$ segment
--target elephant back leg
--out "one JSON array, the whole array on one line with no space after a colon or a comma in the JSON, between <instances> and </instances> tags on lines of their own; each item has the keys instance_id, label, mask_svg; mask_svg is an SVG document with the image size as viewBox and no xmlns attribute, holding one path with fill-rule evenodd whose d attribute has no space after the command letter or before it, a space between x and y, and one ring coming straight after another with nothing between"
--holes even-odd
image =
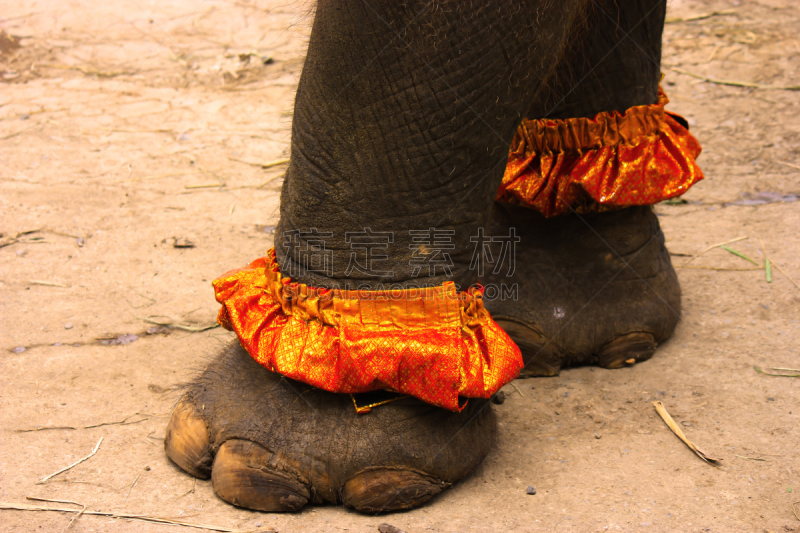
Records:
<instances>
[{"instance_id":1,"label":"elephant back leg","mask_svg":"<svg viewBox=\"0 0 800 533\"><path fill-rule=\"evenodd\" d=\"M682 174L682 168L668 167L653 179L652 166L664 163L652 158L681 126L665 116L659 91L662 34L667 2L598 0L587 7L584 18L573 26L563 56L526 114L527 130L516 137L530 140L539 125L576 135L559 139L563 148L544 155L538 153L523 161L528 166L517 175L510 160L501 188L506 187L506 196L492 207L491 235L515 235L517 239L515 271L488 272L481 280L485 286L511 286L505 292L515 297L485 301L488 309L522 349L526 365L523 375L555 375L564 366L595 364L614 369L651 358L657 346L673 333L680 315L680 289L656 215L647 203L668 197L702 177L690 154L678 154L695 174ZM574 141L579 134L602 129L601 134ZM548 181L537 190L531 185L545 176ZM560 172L550 171L558 163ZM646 192L652 200L641 200Z\"/></svg>"}]
</instances>

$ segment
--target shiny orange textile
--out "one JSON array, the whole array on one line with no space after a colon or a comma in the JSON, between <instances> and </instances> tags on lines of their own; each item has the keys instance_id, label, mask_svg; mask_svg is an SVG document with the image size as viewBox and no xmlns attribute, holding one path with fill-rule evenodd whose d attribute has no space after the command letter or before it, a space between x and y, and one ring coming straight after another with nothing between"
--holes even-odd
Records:
<instances>
[{"instance_id":1,"label":"shiny orange textile","mask_svg":"<svg viewBox=\"0 0 800 533\"><path fill-rule=\"evenodd\" d=\"M217 321L225 328L236 332L242 345L253 358L269 370L331 392L356 393L387 389L414 396L428 403L454 411L463 409L458 398L487 398L517 376L523 365L520 350L483 308L481 287L458 293L453 282L430 288L378 291L348 291L314 288L294 282L280 274L274 249L269 249L266 257L257 259L247 267L229 272L213 282L217 301L222 304Z\"/></svg>"},{"instance_id":2,"label":"shiny orange textile","mask_svg":"<svg viewBox=\"0 0 800 533\"><path fill-rule=\"evenodd\" d=\"M704 176L695 161L701 150L699 143L679 121L682 117L665 111L664 107L669 101L660 87L657 104L631 107L622 114L616 111L599 113L594 118L548 119L525 120L520 124L511 145L507 166L495 200L520 205L538 210L547 218L570 211L570 207L579 212L594 211L636 205L649 205L681 195Z\"/></svg>"}]
</instances>

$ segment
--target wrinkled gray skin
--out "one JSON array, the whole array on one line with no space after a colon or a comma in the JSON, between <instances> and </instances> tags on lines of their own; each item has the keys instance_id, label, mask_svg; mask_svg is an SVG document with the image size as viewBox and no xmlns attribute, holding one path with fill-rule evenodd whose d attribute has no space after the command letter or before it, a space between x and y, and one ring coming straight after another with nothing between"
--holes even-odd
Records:
<instances>
[{"instance_id":1,"label":"wrinkled gray skin","mask_svg":"<svg viewBox=\"0 0 800 533\"><path fill-rule=\"evenodd\" d=\"M396 282L407 285L437 285L450 278L463 288L475 283L476 275L468 269L473 248L469 239L479 226L488 226L492 201L505 167L509 143L522 118L594 116L597 112L655 103L659 78L660 42L666 3L632 2L620 12L609 6L588 5L582 0L542 2L323 2L318 6L305 65L298 88L292 133L291 163L284 183L276 245L279 262L296 280L317 286L369 286ZM413 252L406 230L432 228L454 231L453 276L423 272L413 277L408 265ZM376 267L395 274L383 277L345 276L351 250L344 233L366 229L394 232L395 240ZM324 242L334 252L332 277L303 269L303 256L282 238L287 232L312 228L335 233Z\"/></svg>"},{"instance_id":2,"label":"wrinkled gray skin","mask_svg":"<svg viewBox=\"0 0 800 533\"><path fill-rule=\"evenodd\" d=\"M479 281L479 272L470 266L475 245L470 239L482 226L489 235L505 235L514 227L518 237L514 275L485 273L480 282L518 284L517 299L487 301L487 307L523 350L527 375L554 375L565 365L596 364L612 368L650 358L656 346L673 332L679 315L680 292L656 217L648 206L586 216L564 215L548 220L533 211L492 202L507 160L508 146L521 119L582 117L656 102L665 2L597 0L526 1L508 0L383 1L323 0L317 7L306 61L298 88L292 133L291 161L283 187L275 247L282 271L297 281L319 287L435 286L452 279L463 289ZM464 413L450 413L410 398L386 405L367 415L356 415L349 397L312 389L264 370L238 346L230 346L189 388L167 429L166 450L170 458L193 475L212 478L216 492L230 503L270 511L293 511L311 503L342 503L368 513L417 507L466 474L488 453L494 438L495 418L488 401L471 400ZM411 241L408 230L450 230L452 270L414 271L408 264L426 250ZM345 233L366 230L394 233L371 267L382 275L347 272L352 249ZM325 249L332 251L330 270L305 268L318 238L299 235L313 229L324 234Z\"/></svg>"}]
</instances>

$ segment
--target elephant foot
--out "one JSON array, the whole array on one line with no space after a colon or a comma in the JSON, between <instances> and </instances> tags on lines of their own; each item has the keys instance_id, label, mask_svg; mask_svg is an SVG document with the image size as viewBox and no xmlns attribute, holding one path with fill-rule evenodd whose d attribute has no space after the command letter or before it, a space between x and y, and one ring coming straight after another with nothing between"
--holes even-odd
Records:
<instances>
[{"instance_id":1,"label":"elephant foot","mask_svg":"<svg viewBox=\"0 0 800 533\"><path fill-rule=\"evenodd\" d=\"M296 511L308 504L340 503L362 512L386 512L413 508L421 505L469 473L490 450L496 431L496 416L486 400L470 400L463 412L455 413L406 397L378 407L366 414L357 414L350 395L329 393L280 376L259 365L237 342L231 345L193 381L174 411L164 439L167 456L186 472L198 478L211 479L216 495L235 505L268 512Z\"/></svg>"},{"instance_id":2,"label":"elephant foot","mask_svg":"<svg viewBox=\"0 0 800 533\"><path fill-rule=\"evenodd\" d=\"M556 376L562 367L591 364L607 368L622 368L650 358L658 345L673 333L680 315L680 289L657 218L650 207L636 207L596 214L559 216L547 219L532 210L505 204L496 204L493 209L492 235L508 235L512 226L520 240L516 246L515 268L511 275L507 269L482 277L481 284L506 284L506 293L514 297L485 301L486 307L521 349L526 366L521 376Z\"/></svg>"}]
</instances>

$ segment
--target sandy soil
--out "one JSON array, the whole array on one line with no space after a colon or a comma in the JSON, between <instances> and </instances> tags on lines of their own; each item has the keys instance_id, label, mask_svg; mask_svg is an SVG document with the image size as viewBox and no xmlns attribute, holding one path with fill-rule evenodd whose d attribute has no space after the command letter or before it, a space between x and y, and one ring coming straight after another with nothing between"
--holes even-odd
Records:
<instances>
[{"instance_id":1,"label":"sandy soil","mask_svg":"<svg viewBox=\"0 0 800 533\"><path fill-rule=\"evenodd\" d=\"M682 73L775 86L800 85L800 14L792 0L728 1L672 1L665 38L664 82L673 110L685 114L705 149L700 161L708 177L685 196L688 203L657 207L677 266L713 244L745 236L730 246L762 265L766 251L774 265L770 284L763 268L716 247L678 270L684 293L684 316L675 335L649 362L622 370L573 369L555 378L516 381L497 410L502 428L496 447L474 474L420 510L386 516L363 516L333 505L289 515L267 514L235 508L216 498L208 481L195 482L165 459L162 440L177 390L231 334L220 330L161 329L145 319L200 329L213 323L217 309L209 282L219 274L249 262L272 244L282 167L261 167L288 154L292 103L309 30L309 6L272 0L131 2L29 1L4 4L0 27L19 41L4 36L0 61L1 241L0 406L0 501L26 503L26 496L81 502L90 510L151 515L234 528L273 528L279 531L374 532L385 521L411 533L425 531L800 531L792 505L800 500L800 379L763 375L753 367L800 368L800 288L789 279L800 280L800 94L796 91L719 85ZM64 513L2 510L1 531L63 531L71 517ZM177 531L186 528L83 515L70 526L71 531ZM719 469L702 462L667 429L652 406L661 399L692 441L723 461ZM90 453L102 436L97 455L41 485L35 482Z\"/></svg>"}]
</instances>

